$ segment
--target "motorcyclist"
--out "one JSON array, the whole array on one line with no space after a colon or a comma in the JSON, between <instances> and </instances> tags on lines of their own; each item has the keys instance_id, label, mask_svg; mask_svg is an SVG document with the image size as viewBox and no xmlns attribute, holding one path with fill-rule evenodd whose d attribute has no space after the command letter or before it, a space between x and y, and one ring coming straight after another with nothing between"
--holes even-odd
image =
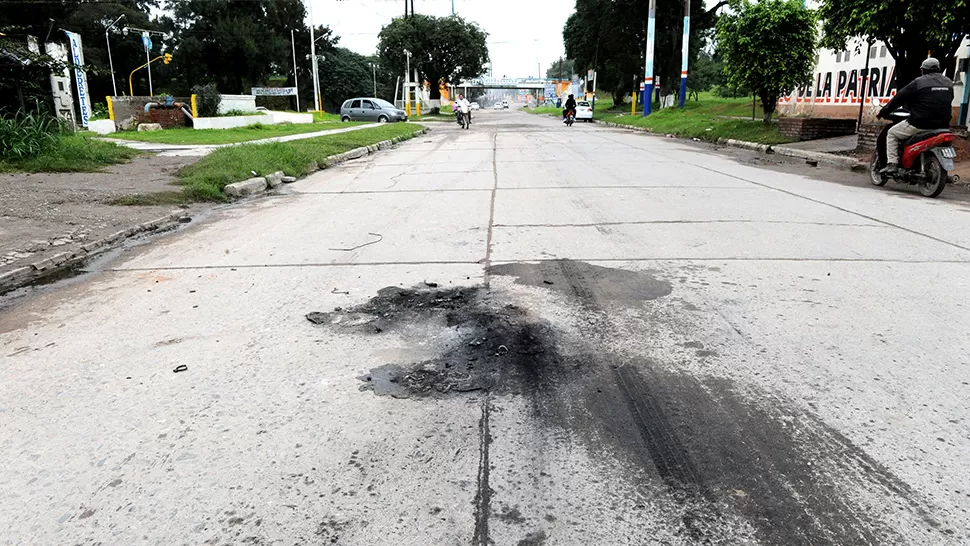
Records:
<instances>
[{"instance_id":1,"label":"motorcyclist","mask_svg":"<svg viewBox=\"0 0 970 546\"><path fill-rule=\"evenodd\" d=\"M576 106L576 101L573 94L569 94L567 99L564 105L563 114L563 121L564 123L570 111L575 112Z\"/></svg>"},{"instance_id":2,"label":"motorcyclist","mask_svg":"<svg viewBox=\"0 0 970 546\"><path fill-rule=\"evenodd\" d=\"M470 103L463 95L459 95L457 103L459 110L459 115L465 118L466 123L470 123L470 117L471 108Z\"/></svg>"},{"instance_id":3,"label":"motorcyclist","mask_svg":"<svg viewBox=\"0 0 970 546\"><path fill-rule=\"evenodd\" d=\"M922 75L898 91L893 99L879 112L878 117L887 119L890 113L904 106L910 111L910 118L896 124L888 131L886 146L887 156L887 166L879 172L890 177L898 173L899 153L899 146L901 142L924 131L949 128L952 115L952 104L954 96L954 83L941 73L941 66L937 59L930 57L923 61L921 67Z\"/></svg>"}]
</instances>

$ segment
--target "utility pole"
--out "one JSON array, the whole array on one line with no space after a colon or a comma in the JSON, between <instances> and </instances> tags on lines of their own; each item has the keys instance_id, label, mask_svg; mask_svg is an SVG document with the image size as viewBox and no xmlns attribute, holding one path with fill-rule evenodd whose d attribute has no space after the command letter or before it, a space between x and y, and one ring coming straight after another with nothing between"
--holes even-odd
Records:
<instances>
[{"instance_id":1,"label":"utility pole","mask_svg":"<svg viewBox=\"0 0 970 546\"><path fill-rule=\"evenodd\" d=\"M646 55L644 80L643 115L645 117L651 115L652 105L652 99L654 84L654 46L656 22L656 0L650 0L649 5L647 33Z\"/></svg>"},{"instance_id":2,"label":"utility pole","mask_svg":"<svg viewBox=\"0 0 970 546\"><path fill-rule=\"evenodd\" d=\"M368 64L370 64L372 68L373 74L373 82L374 96L376 99L377 95L377 91L376 70L377 64L372 62Z\"/></svg>"},{"instance_id":3,"label":"utility pole","mask_svg":"<svg viewBox=\"0 0 970 546\"><path fill-rule=\"evenodd\" d=\"M113 90L114 96L118 96L116 82L115 73L113 67L113 63L110 46L109 31L126 15L122 14L105 28L105 35L108 55L109 57L109 63L112 79Z\"/></svg>"},{"instance_id":4,"label":"utility pole","mask_svg":"<svg viewBox=\"0 0 970 546\"><path fill-rule=\"evenodd\" d=\"M967 70L965 73L963 82L964 92L959 114L959 124L964 125L968 123L968 108L970 108L970 48L968 48L968 61Z\"/></svg>"},{"instance_id":5,"label":"utility pole","mask_svg":"<svg viewBox=\"0 0 970 546\"><path fill-rule=\"evenodd\" d=\"M291 29L291 40L293 59L294 81L294 85L296 89L296 108L298 112L300 110L299 95L298 77L297 72L297 67L295 45L295 36L294 31L295 30Z\"/></svg>"},{"instance_id":6,"label":"utility pole","mask_svg":"<svg viewBox=\"0 0 970 546\"><path fill-rule=\"evenodd\" d=\"M309 3L308 13L310 26L310 36L311 44L310 48L313 84L315 111L321 111L320 91L317 64L317 60L315 48L314 25L312 11L312 0Z\"/></svg>"},{"instance_id":7,"label":"utility pole","mask_svg":"<svg viewBox=\"0 0 970 546\"><path fill-rule=\"evenodd\" d=\"M411 113L410 104L410 62L411 52L405 48L404 52L406 57L405 89L404 99L405 101L405 108L406 114L409 118Z\"/></svg>"},{"instance_id":8,"label":"utility pole","mask_svg":"<svg viewBox=\"0 0 970 546\"><path fill-rule=\"evenodd\" d=\"M682 46L682 67L680 87L679 106L682 110L685 106L687 93L687 85L689 58L690 22L690 0L684 0L684 20Z\"/></svg>"}]
</instances>

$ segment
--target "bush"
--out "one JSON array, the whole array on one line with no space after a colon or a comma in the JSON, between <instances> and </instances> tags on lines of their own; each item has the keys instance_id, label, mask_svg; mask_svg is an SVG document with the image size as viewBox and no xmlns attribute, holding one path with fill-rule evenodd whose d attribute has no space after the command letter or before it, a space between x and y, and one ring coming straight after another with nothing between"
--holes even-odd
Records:
<instances>
[{"instance_id":1,"label":"bush","mask_svg":"<svg viewBox=\"0 0 970 546\"><path fill-rule=\"evenodd\" d=\"M31 114L18 113L12 116L6 117L0 116L0 159L21 159L35 156L55 146L62 128L61 122L57 118Z\"/></svg>"},{"instance_id":2,"label":"bush","mask_svg":"<svg viewBox=\"0 0 970 546\"><path fill-rule=\"evenodd\" d=\"M219 107L221 103L221 94L219 93L215 83L194 86L191 90L196 96L198 113L200 117L214 117L218 115Z\"/></svg>"}]
</instances>

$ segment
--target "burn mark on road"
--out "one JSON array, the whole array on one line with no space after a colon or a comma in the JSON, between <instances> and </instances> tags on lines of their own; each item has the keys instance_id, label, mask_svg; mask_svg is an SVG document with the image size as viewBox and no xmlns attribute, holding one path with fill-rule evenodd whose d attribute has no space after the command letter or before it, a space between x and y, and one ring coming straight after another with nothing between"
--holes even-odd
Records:
<instances>
[{"instance_id":1,"label":"burn mark on road","mask_svg":"<svg viewBox=\"0 0 970 546\"><path fill-rule=\"evenodd\" d=\"M646 273L617 272L577 262L558 261L535 265L496 266L492 274L517 273L519 281L564 292L585 310L583 334L565 334L518 304L501 301L492 292L477 288L442 290L387 288L362 306L314 316L330 328L373 335L424 320L456 332L435 358L410 364L388 364L361 376L363 390L399 398L428 399L469 395L473 391L484 391L479 439L480 461L475 507L475 544L487 545L492 492L489 482L491 437L488 422L494 395L519 395L529 398L534 418L602 452L604 444L630 469L629 478L649 496L655 497L659 485L680 509L680 535L692 544L719 543L737 538L737 521L743 521L756 541L766 544L899 544L890 515L883 520L882 508L913 512L930 527L937 526L912 490L862 450L813 415L772 394L719 379L697 377L665 363L615 351L610 344L616 335L609 317L611 308L669 295L670 286ZM864 505L858 495L883 501Z\"/></svg>"}]
</instances>

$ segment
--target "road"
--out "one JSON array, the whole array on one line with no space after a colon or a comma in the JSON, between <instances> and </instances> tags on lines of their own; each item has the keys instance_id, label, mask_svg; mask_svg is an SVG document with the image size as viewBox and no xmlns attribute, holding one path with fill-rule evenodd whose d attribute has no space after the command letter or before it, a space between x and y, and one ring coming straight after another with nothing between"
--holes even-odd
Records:
<instances>
[{"instance_id":1,"label":"road","mask_svg":"<svg viewBox=\"0 0 970 546\"><path fill-rule=\"evenodd\" d=\"M8 301L0 314L1 544L680 545L967 544L970 540L970 424L967 420L970 342L965 331L970 287L970 215L961 203L913 198L914 193L817 181L807 167L778 172L687 142L580 124L566 130L555 120L515 112L481 112L468 132L446 123L396 149L316 174L275 195L220 209L179 231L131 249L82 277Z\"/></svg>"}]
</instances>

